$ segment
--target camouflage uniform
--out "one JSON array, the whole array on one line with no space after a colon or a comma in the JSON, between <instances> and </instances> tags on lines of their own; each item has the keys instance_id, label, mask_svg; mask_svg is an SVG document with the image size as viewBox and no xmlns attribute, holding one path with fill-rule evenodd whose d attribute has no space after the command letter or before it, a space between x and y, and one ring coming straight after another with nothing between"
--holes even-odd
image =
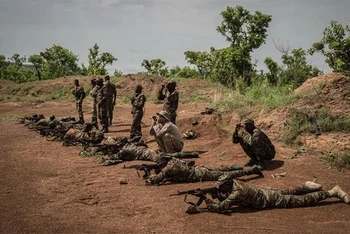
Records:
<instances>
[{"instance_id":1,"label":"camouflage uniform","mask_svg":"<svg viewBox=\"0 0 350 234\"><path fill-rule=\"evenodd\" d=\"M95 85L90 92L90 96L92 97L92 122L97 123L97 98L98 92L100 87L96 85Z\"/></svg>"},{"instance_id":2,"label":"camouflage uniform","mask_svg":"<svg viewBox=\"0 0 350 234\"><path fill-rule=\"evenodd\" d=\"M108 124L110 125L112 124L113 116L114 107L116 99L116 97L117 93L115 84L113 84L110 80L106 80L104 85L106 86L107 90L107 106L108 120L109 120Z\"/></svg>"},{"instance_id":3,"label":"camouflage uniform","mask_svg":"<svg viewBox=\"0 0 350 234\"><path fill-rule=\"evenodd\" d=\"M232 140L234 144L235 144L239 143L242 147L244 151L251 159L256 161L258 162L264 160L272 160L276 154L274 145L272 143L268 137L264 132L257 128L255 128L252 135L242 129L239 130L233 134Z\"/></svg>"},{"instance_id":4,"label":"camouflage uniform","mask_svg":"<svg viewBox=\"0 0 350 234\"><path fill-rule=\"evenodd\" d=\"M95 143L100 142L104 139L104 135L101 131L95 130L97 131L93 131L85 132L85 131L73 128L70 128L67 133L64 135L63 140L66 140L72 142L85 142L94 141Z\"/></svg>"},{"instance_id":5,"label":"camouflage uniform","mask_svg":"<svg viewBox=\"0 0 350 234\"><path fill-rule=\"evenodd\" d=\"M108 119L108 109L107 102L108 104L107 98L108 94L107 93L107 87L108 86L104 85L98 90L97 96L98 110L98 117L103 128L103 130L108 131L109 120Z\"/></svg>"},{"instance_id":6,"label":"camouflage uniform","mask_svg":"<svg viewBox=\"0 0 350 234\"><path fill-rule=\"evenodd\" d=\"M83 100L82 99L82 95L85 95L85 92L82 86L78 85L80 86L76 86L75 90L73 92L74 95L76 100L76 109L78 113L79 119L81 123L84 123L84 120L82 108L82 104Z\"/></svg>"},{"instance_id":7,"label":"camouflage uniform","mask_svg":"<svg viewBox=\"0 0 350 234\"><path fill-rule=\"evenodd\" d=\"M211 169L203 166L190 166L183 161L177 158L172 158L168 163L162 170L160 173L154 176L150 177L149 182L152 184L159 184L162 182L166 181L178 183L185 182L213 181L217 181L220 176L224 175L228 175L237 178L246 175L257 174L261 174L260 170L256 167L245 170L237 170L236 166L231 168L228 167L224 168Z\"/></svg>"},{"instance_id":8,"label":"camouflage uniform","mask_svg":"<svg viewBox=\"0 0 350 234\"><path fill-rule=\"evenodd\" d=\"M164 100L163 110L169 113L170 115L170 121L174 124L176 124L176 120L177 114L176 112L178 107L179 98L179 94L176 89L174 91L170 93L167 90L166 94L163 94L161 89L160 91L159 89L158 95L158 99L160 100Z\"/></svg>"},{"instance_id":9,"label":"camouflage uniform","mask_svg":"<svg viewBox=\"0 0 350 234\"><path fill-rule=\"evenodd\" d=\"M159 162L162 156L159 153L152 149L148 148L141 148L131 143L126 143L117 154L112 155L108 156L108 158L103 160L102 165L106 166L111 165L117 164L126 161L141 160L148 161Z\"/></svg>"},{"instance_id":10,"label":"camouflage uniform","mask_svg":"<svg viewBox=\"0 0 350 234\"><path fill-rule=\"evenodd\" d=\"M42 119L40 120L34 124L37 127L46 127L55 128L59 126L62 126L62 124L59 120L55 119L52 120L48 119Z\"/></svg>"},{"instance_id":11,"label":"camouflage uniform","mask_svg":"<svg viewBox=\"0 0 350 234\"><path fill-rule=\"evenodd\" d=\"M305 186L301 186L293 188L281 189L260 189L246 183L234 179L231 181L232 185L232 191L224 200L217 204L207 198L206 201L208 210L214 212L220 213L229 210L235 205L260 209L279 208L288 208L308 206L314 205L314 204L327 198L334 197L329 192L323 191L319 188L314 188Z\"/></svg>"},{"instance_id":12,"label":"camouflage uniform","mask_svg":"<svg viewBox=\"0 0 350 234\"><path fill-rule=\"evenodd\" d=\"M130 138L133 138L138 136L142 136L141 126L141 122L144 114L143 109L146 99L145 95L141 93L140 94L136 94L134 98L132 100L132 109L131 113L133 116L133 120L131 126L130 134Z\"/></svg>"}]
</instances>

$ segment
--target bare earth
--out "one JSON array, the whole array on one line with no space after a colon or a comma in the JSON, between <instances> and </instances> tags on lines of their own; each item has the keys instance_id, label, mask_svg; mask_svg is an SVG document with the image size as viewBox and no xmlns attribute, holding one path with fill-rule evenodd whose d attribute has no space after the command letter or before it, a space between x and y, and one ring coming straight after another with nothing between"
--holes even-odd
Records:
<instances>
[{"instance_id":1,"label":"bare earth","mask_svg":"<svg viewBox=\"0 0 350 234\"><path fill-rule=\"evenodd\" d=\"M108 167L98 166L94 157L83 158L79 154L81 147L63 147L60 142L52 142L12 120L1 119L0 124L0 142L1 146L0 159L0 233L222 233L350 233L350 206L333 199L322 202L317 206L304 208L291 209L257 210L245 208L237 208L235 213L225 215L206 212L189 216L185 211L188 205L183 202L184 196L168 196L178 191L213 186L215 182L163 185L165 186L145 186L134 169L123 169L123 164ZM301 184L308 180L316 179L327 191L337 184L350 193L350 172L340 172L328 166L315 154L317 147L327 150L323 143L337 139L338 144L344 147L349 145L349 136L345 134L330 135L325 133L317 139L313 135L305 136L306 152L290 160L297 148L285 147L279 140L280 136L267 124L269 120L259 119L262 129L272 138L277 150L277 155L271 166L264 173L266 178L258 178L254 176L245 177L241 179L260 187L274 187L279 188ZM185 141L185 151L205 151L195 163L212 167L234 164L243 164L247 158L239 145L235 145L230 142L232 133L226 129L233 129L236 119L214 115L197 115L204 110L205 104L191 104L180 104L178 114L178 125L183 132L190 128L200 133L199 139ZM75 116L74 103L59 101L40 104L20 103L0 103L0 115L27 115L33 113L43 113L46 117L53 113L57 116ZM129 136L131 116L129 105L117 105L112 126L107 136ZM150 125L150 117L162 108L161 104L147 103L144 121L146 125ZM156 146L145 127L143 131L144 138L151 148ZM85 106L85 120L90 120L89 107L87 102ZM119 184L119 178L126 178L129 184L123 185ZM275 178L271 175L286 173L284 177ZM142 161L133 161L124 165L140 164ZM199 124L193 127L190 122L198 120Z\"/></svg>"}]
</instances>

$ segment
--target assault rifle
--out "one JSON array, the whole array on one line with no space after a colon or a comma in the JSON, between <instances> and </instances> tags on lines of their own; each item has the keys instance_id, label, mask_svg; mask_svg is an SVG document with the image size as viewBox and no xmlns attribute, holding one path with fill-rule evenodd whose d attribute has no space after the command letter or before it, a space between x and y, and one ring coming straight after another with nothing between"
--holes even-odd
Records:
<instances>
[{"instance_id":1,"label":"assault rifle","mask_svg":"<svg viewBox=\"0 0 350 234\"><path fill-rule=\"evenodd\" d=\"M93 144L89 146L93 147L97 147L96 152L102 152L106 155L107 154L114 154L118 153L123 146L124 145L120 143L117 143L113 144Z\"/></svg>"},{"instance_id":2,"label":"assault rifle","mask_svg":"<svg viewBox=\"0 0 350 234\"><path fill-rule=\"evenodd\" d=\"M61 128L57 128L41 127L36 127L38 128L33 128L33 130L37 131L41 134L40 135L44 136L55 135L53 136L63 137L65 134L69 129Z\"/></svg>"},{"instance_id":3,"label":"assault rifle","mask_svg":"<svg viewBox=\"0 0 350 234\"><path fill-rule=\"evenodd\" d=\"M19 123L25 123L25 120L32 121L30 122L35 123L39 121L40 120L45 118L43 114L34 114L30 117L23 117L19 119Z\"/></svg>"},{"instance_id":4,"label":"assault rifle","mask_svg":"<svg viewBox=\"0 0 350 234\"><path fill-rule=\"evenodd\" d=\"M321 135L321 131L317 121L315 117L308 117L308 121L313 125L315 130L314 133L316 136L317 136Z\"/></svg>"},{"instance_id":5,"label":"assault rifle","mask_svg":"<svg viewBox=\"0 0 350 234\"><path fill-rule=\"evenodd\" d=\"M123 168L123 169L127 169L134 168L139 171L143 171L144 172L143 179L147 179L151 174L151 171L154 170L156 174L160 173L160 172L162 168L159 164L142 164L140 165L134 165L128 166L124 165ZM139 177L140 177L139 173L137 173Z\"/></svg>"},{"instance_id":6,"label":"assault rifle","mask_svg":"<svg viewBox=\"0 0 350 234\"><path fill-rule=\"evenodd\" d=\"M222 196L221 195L220 190L216 187L210 187L202 189L200 188L190 190L182 191L178 191L178 192L174 194L170 194L170 196L185 195L184 200L186 203L197 206L198 207L203 202L205 195L206 194L210 194L213 199L217 199L220 201L224 200ZM199 199L196 203L190 202L187 201L187 196L189 195L193 195L199 197Z\"/></svg>"}]
</instances>

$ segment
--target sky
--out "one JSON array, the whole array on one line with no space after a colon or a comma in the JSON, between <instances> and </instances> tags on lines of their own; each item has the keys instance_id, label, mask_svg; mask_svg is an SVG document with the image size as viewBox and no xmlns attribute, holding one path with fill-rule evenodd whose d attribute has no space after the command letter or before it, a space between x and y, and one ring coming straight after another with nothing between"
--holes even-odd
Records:
<instances>
[{"instance_id":1,"label":"sky","mask_svg":"<svg viewBox=\"0 0 350 234\"><path fill-rule=\"evenodd\" d=\"M100 52L109 52L118 59L112 66L106 67L111 75L116 68L125 74L145 71L141 64L144 59L163 59L168 67L189 65L185 60L184 52L189 50L196 51L209 51L210 47L223 48L229 45L223 36L215 30L223 21L220 13L225 10L227 6L233 7L241 5L252 13L259 11L273 16L268 31L267 42L254 52L253 59L258 61L258 69L266 69L263 61L265 57L271 57L280 63L281 53L275 48L275 44L293 49L298 48L309 49L313 43L321 40L325 28L329 26L330 20L335 20L344 25L350 25L350 0L0 0L0 54L10 57L15 53L28 56L39 53L55 44L67 48L79 57L79 62L88 65L88 51L96 42L100 48ZM322 55L316 55L308 58L308 62L325 72L330 71Z\"/></svg>"}]
</instances>

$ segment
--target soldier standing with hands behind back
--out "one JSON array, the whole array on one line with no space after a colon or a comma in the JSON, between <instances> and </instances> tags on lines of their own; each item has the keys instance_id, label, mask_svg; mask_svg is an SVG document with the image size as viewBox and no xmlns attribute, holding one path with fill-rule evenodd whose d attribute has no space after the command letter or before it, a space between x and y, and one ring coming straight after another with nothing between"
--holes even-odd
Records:
<instances>
[{"instance_id":1,"label":"soldier standing with hands behind back","mask_svg":"<svg viewBox=\"0 0 350 234\"><path fill-rule=\"evenodd\" d=\"M75 88L72 92L72 93L75 97L76 101L76 109L78 113L79 117L79 123L83 124L84 122L84 120L82 108L83 99L84 99L86 94L83 88L79 83L79 80L75 79L74 82Z\"/></svg>"},{"instance_id":2,"label":"soldier standing with hands behind back","mask_svg":"<svg viewBox=\"0 0 350 234\"><path fill-rule=\"evenodd\" d=\"M144 110L143 110L146 99L146 98L142 92L143 87L141 85L137 85L135 89L135 94L133 98L131 99L132 109L131 114L133 115L133 119L130 132L130 138L134 140L136 142L140 140L142 136L141 126L141 122L144 114Z\"/></svg>"},{"instance_id":3,"label":"soldier standing with hands behind back","mask_svg":"<svg viewBox=\"0 0 350 234\"><path fill-rule=\"evenodd\" d=\"M110 80L110 76L108 75L106 76L105 77L105 81L104 85L106 86L107 90L107 103L108 121L108 125L111 126L112 124L114 107L116 103L116 100L117 92L115 84L113 84Z\"/></svg>"},{"instance_id":4,"label":"soldier standing with hands behind back","mask_svg":"<svg viewBox=\"0 0 350 234\"><path fill-rule=\"evenodd\" d=\"M176 112L178 107L179 98L179 94L175 88L176 88L176 82L172 80L173 81L168 82L166 86L162 85L160 91L159 89L158 94L157 96L158 100L164 100L163 112L164 111L165 111L169 114L170 120L173 124L176 124L176 120L177 114ZM164 93L164 88L166 88L166 90Z\"/></svg>"}]
</instances>

